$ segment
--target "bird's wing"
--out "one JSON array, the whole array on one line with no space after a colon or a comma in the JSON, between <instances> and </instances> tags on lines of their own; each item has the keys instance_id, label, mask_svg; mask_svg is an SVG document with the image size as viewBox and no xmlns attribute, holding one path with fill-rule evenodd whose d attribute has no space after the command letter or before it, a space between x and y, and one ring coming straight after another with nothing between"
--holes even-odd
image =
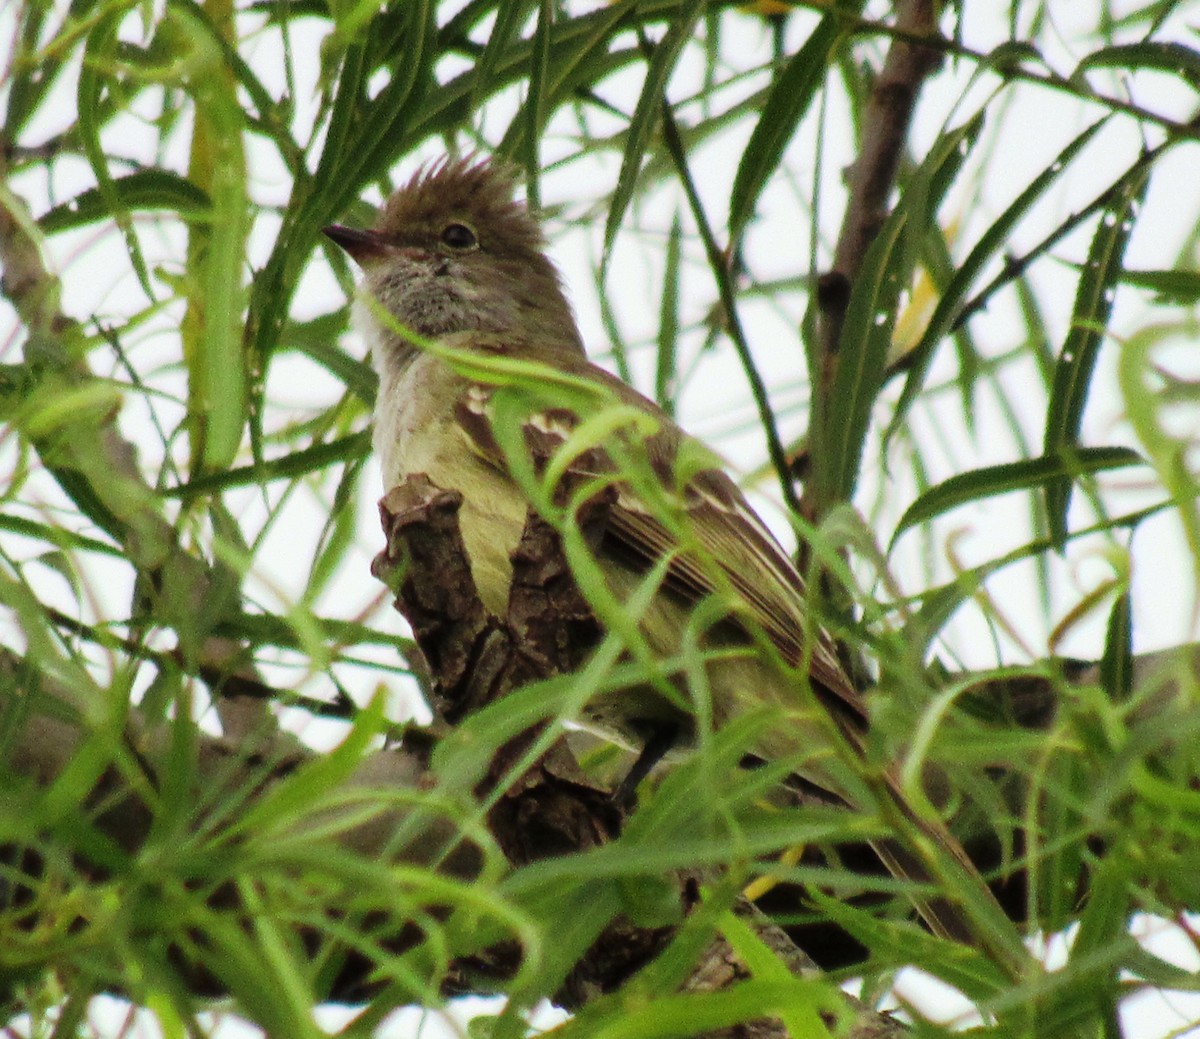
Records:
<instances>
[{"instance_id":1,"label":"bird's wing","mask_svg":"<svg viewBox=\"0 0 1200 1039\"><path fill-rule=\"evenodd\" d=\"M659 420L659 430L649 435L634 433L621 439L627 454L641 454L698 547L698 551L680 551L679 538L628 481L617 478L618 464L603 446L593 447L572 459L566 474L576 478L615 477L618 495L610 510L603 550L633 568L647 570L669 556L663 587L687 603L696 604L719 592L716 569L745 609L741 625L760 628L790 666L806 664L815 688L847 736L857 736L866 725L865 706L836 657L829 634L806 619L804 581L793 563L726 473L697 459L714 459L711 453L679 431L672 421L649 401L638 397L639 409ZM489 406L496 387L470 382L457 402L456 417L474 453L490 464L507 473L509 464L493 428ZM562 447L581 421L570 409L553 407L525 414L522 429L525 446L539 472ZM687 453L690 473L677 472L677 461ZM607 381L613 378L594 368Z\"/></svg>"},{"instance_id":2,"label":"bird's wing","mask_svg":"<svg viewBox=\"0 0 1200 1039\"><path fill-rule=\"evenodd\" d=\"M752 624L762 629L784 659L795 666L807 662L812 687L847 740L861 753L867 721L865 706L836 657L830 635L805 620L805 583L795 566L725 471L702 464L678 474L676 462L694 446L693 459L704 450L680 433L668 417L641 397L641 410L661 419L659 433L624 439L624 448L645 448L645 458L668 496L672 494L700 548L698 553L681 550L678 537L621 475L612 453L599 446L583 452L572 461L567 474L586 479L607 478L616 482L617 498L611 508L601 550L635 568L647 569L668 557L664 587L687 602L699 603L719 590L713 576L714 563L743 604ZM495 386L470 383L458 402L455 415L471 447L481 459L507 474L509 465L493 430L488 408ZM962 847L940 820L928 820L911 807L892 768L881 777L890 799L932 845L944 847L958 870L975 883L982 897L1002 912ZM545 467L577 428L581 419L569 409L554 407L528 414L521 431L535 468ZM933 932L972 945L979 935L973 923L957 904L913 895L916 907ZM882 862L897 877L923 886L933 883L933 875L921 856L895 838L871 842ZM588 376L603 382L613 378L594 368Z\"/></svg>"}]
</instances>

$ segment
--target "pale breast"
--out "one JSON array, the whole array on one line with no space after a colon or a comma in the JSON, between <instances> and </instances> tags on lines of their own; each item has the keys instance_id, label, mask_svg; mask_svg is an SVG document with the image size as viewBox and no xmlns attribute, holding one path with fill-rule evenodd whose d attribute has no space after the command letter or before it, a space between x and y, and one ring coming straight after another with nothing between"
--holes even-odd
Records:
<instances>
[{"instance_id":1,"label":"pale breast","mask_svg":"<svg viewBox=\"0 0 1200 1039\"><path fill-rule=\"evenodd\" d=\"M460 514L460 525L480 597L489 611L504 616L511 576L511 554L515 550L525 523L526 505L515 484L501 472L482 461L470 447L453 414L453 406L467 384L431 355L421 355L397 378L382 377L376 407L374 445L386 490L396 485L408 476L422 472L439 487L461 491L464 499Z\"/></svg>"}]
</instances>

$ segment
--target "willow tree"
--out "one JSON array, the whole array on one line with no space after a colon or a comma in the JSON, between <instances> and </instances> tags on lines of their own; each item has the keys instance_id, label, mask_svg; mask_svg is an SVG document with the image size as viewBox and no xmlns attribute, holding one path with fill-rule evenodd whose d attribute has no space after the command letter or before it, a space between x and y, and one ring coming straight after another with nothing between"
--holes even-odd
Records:
<instances>
[{"instance_id":1,"label":"willow tree","mask_svg":"<svg viewBox=\"0 0 1200 1039\"><path fill-rule=\"evenodd\" d=\"M102 992L148 1009L167 1031L203 1031L212 996L273 1035L314 1035L317 1003L362 1007L346 1030L362 1034L400 1005L434 1008L465 992L510 997L475 1026L514 1035L544 999L573 1012L565 1033L596 1035L880 1033L901 1027L839 992L848 975L872 1004L908 964L953 986L997 1034L1118 1035L1123 1002L1191 981L1138 936L1196 906L1196 677L1190 650L1200 553L1190 359L1197 210L1192 183L1200 62L1181 2L939 5L932 0L736 5L695 0L348 4L27 0L5 7L0 229L3 297L0 728L0 974L6 1017L33 1033L120 1030L85 1018ZM334 220L365 227L378 200L427 159L448 153L497 155L519 169L570 283L591 353L727 455L811 578L814 619L834 631L873 705L866 771L891 765L962 838L1005 906L975 949L929 936L860 846L891 823L779 792L779 776L742 760L759 717L714 733L645 787L635 810L608 796L629 761L568 724L594 684L643 678L567 576L563 523L603 530L603 500L579 516L531 515L519 565L526 580L503 619L483 612L468 579L451 496L414 486L387 500L380 532L368 432L375 380L347 324L354 275L319 233ZM1031 938L1065 932L1072 937L1052 976ZM946 1019L946 1003L922 997L910 1015Z\"/></svg>"}]
</instances>

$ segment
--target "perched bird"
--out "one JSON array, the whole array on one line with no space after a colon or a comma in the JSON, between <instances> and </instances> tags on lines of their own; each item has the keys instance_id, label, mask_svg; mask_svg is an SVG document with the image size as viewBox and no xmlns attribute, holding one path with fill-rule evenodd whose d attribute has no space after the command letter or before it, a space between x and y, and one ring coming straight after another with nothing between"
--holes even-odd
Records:
<instances>
[{"instance_id":1,"label":"perched bird","mask_svg":"<svg viewBox=\"0 0 1200 1039\"><path fill-rule=\"evenodd\" d=\"M558 464L615 484L617 493L596 558L613 601L627 604L652 573L661 582L636 620L637 633L657 658L675 658L687 637L730 649L707 664L707 709L714 727L764 705L780 707L782 723L770 726L754 752L764 760L797 759L799 773L853 808L863 789L829 748L838 739L861 751L868 718L863 701L838 662L831 639L806 614L804 581L795 566L715 458L652 402L589 361L537 220L514 197L513 180L488 161L445 160L421 171L386 202L372 231L331 225L324 233L353 257L364 273L364 290L354 312L380 378L373 439L387 488L416 472L463 495L459 521L481 600L493 613L504 616L512 573L511 557L523 530L532 497L517 471L513 443L523 444L539 467L552 466L556 449L587 447ZM685 749L695 737L695 695L678 673L663 681L604 695L589 704L582 722L636 750L648 740ZM876 851L894 874L928 884L930 856L968 880L989 914L1001 912L949 831L911 810L894 778L886 774L875 786L925 845L919 852L896 839L876 842ZM463 356L539 363L556 376L540 396L545 403L519 417L517 439L500 428L495 384L454 361ZM959 907L941 899L917 903L932 930L967 943L978 930ZM608 416L603 437L589 435L582 389L591 389L594 410ZM409 332L438 348L424 350Z\"/></svg>"}]
</instances>

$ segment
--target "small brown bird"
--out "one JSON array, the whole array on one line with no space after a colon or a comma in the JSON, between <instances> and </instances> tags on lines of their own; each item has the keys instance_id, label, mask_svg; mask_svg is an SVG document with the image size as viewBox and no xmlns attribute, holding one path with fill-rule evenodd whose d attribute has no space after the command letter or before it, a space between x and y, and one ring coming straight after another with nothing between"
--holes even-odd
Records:
<instances>
[{"instance_id":1,"label":"small brown bird","mask_svg":"<svg viewBox=\"0 0 1200 1039\"><path fill-rule=\"evenodd\" d=\"M875 842L877 853L895 874L924 884L949 872L971 889L971 913L943 899L913 899L932 930L967 943L1003 914L946 827L913 811L890 773L871 784L853 771L835 749L839 740L861 753L867 721L866 706L838 662L831 638L806 615L804 582L797 569L714 457L649 400L589 361L538 223L513 196L513 180L491 163L448 159L419 173L386 202L372 231L333 226L324 231L363 268L365 293L355 306L356 324L367 340L380 380L373 438L387 488L416 472L463 494L460 524L480 596L491 612L504 616L511 577L511 560L534 497L514 466L514 442L537 454L539 465L585 468L586 475L615 484L618 493L596 560L604 579L596 613L615 625L643 592L632 640L675 668L662 680L594 698L581 720L617 742L636 748L657 737L685 750L695 739L698 716L715 727L765 705L779 708L782 721L768 728L755 753L764 760L795 760L797 772L852 808L884 801L920 835L912 847L893 839ZM554 376L538 394L546 403L520 415L517 430L504 430L497 406L496 381L467 376L453 355L538 362ZM698 643L716 653L705 666L705 682L688 681L680 661L681 648ZM406 330L437 346L422 350ZM589 435L603 415L604 437ZM646 596L648 574L660 583Z\"/></svg>"}]
</instances>

